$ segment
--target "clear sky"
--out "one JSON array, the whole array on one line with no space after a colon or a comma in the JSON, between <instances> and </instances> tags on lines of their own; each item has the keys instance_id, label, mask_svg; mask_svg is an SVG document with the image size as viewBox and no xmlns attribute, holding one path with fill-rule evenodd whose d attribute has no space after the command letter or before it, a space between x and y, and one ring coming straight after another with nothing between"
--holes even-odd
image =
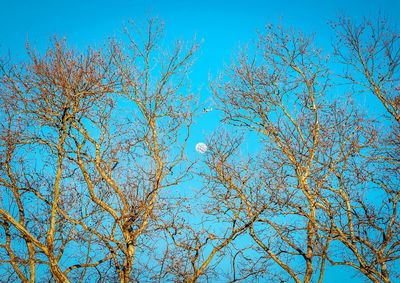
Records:
<instances>
[{"instance_id":1,"label":"clear sky","mask_svg":"<svg viewBox=\"0 0 400 283\"><path fill-rule=\"evenodd\" d=\"M197 62L192 73L193 91L199 94L202 101L206 101L210 94L208 86L209 74L214 75L223 68L223 63L228 63L240 45L246 43L255 37L257 29L262 29L266 23L281 23L285 26L290 26L308 33L315 33L318 45L329 48L332 32L327 23L338 15L345 14L355 19L365 16L387 15L393 23L399 24L400 14L400 0L346 0L268 1L255 0L235 1L200 0L194 1L140 0L125 1L121 0L108 1L48 0L25 1L11 0L0 0L0 57L10 51L12 56L20 58L24 56L25 43L27 39L39 50L43 50L48 44L50 38L54 35L66 37L69 43L78 48L82 48L88 45L100 45L109 36L118 35L128 20L143 21L149 17L157 16L165 22L168 38L192 40L195 36L202 43ZM194 137L189 145L194 151L194 144L206 138L207 134L217 125L218 118L216 113L210 113L197 121ZM353 277L344 269L335 269L334 273L329 269L324 282L363 282L359 279Z\"/></svg>"}]
</instances>

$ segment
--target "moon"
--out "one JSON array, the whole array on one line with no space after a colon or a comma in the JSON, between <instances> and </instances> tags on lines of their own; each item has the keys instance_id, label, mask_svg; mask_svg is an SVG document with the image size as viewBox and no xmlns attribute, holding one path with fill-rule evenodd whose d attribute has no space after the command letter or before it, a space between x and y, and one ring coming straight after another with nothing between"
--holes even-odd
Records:
<instances>
[{"instance_id":1,"label":"moon","mask_svg":"<svg viewBox=\"0 0 400 283\"><path fill-rule=\"evenodd\" d=\"M207 145L205 143L201 142L200 142L198 143L197 143L195 148L197 152L198 152L202 154L204 154L208 149Z\"/></svg>"}]
</instances>

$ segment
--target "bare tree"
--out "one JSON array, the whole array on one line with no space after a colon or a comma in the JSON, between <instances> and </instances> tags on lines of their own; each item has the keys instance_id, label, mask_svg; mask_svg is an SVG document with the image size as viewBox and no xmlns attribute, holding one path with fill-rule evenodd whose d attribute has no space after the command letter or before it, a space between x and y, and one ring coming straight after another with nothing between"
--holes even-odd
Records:
<instances>
[{"instance_id":1,"label":"bare tree","mask_svg":"<svg viewBox=\"0 0 400 283\"><path fill-rule=\"evenodd\" d=\"M1 149L2 175L1 179L2 194L5 199L0 211L5 235L10 237L6 242L9 263L22 281L35 281L37 273L45 265L57 281L68 281L62 262L67 255L66 251L73 247L78 239L77 234L79 230L76 225L91 214L81 214L80 209L83 198L74 181L74 170L68 158L69 145L68 137L72 129L72 122L74 117L80 118L94 109L112 90L114 82L111 74L109 78L108 66L111 60L94 50L89 50L87 57L79 56L73 51L67 49L63 42L55 41L53 47L49 49L43 57L39 57L28 45L29 64L13 65L2 64L2 81L1 85L2 111ZM71 217L75 218L74 222L68 221ZM81 239L85 239L85 234L81 234Z\"/></svg>"},{"instance_id":2,"label":"bare tree","mask_svg":"<svg viewBox=\"0 0 400 283\"><path fill-rule=\"evenodd\" d=\"M317 260L326 250L329 244L325 236L318 228L318 216L321 212L318 206L321 187L315 178L326 170L327 166L318 162L323 150L321 132L324 128L324 113L329 107L324 99L327 83L327 70L320 52L312 46L311 39L291 31L287 32L283 28L268 26L266 34L260 36L255 50L244 50L239 56L235 64L226 71L227 82L215 88L215 95L219 98L225 121L230 124L254 131L259 135L263 154L256 159L252 169L260 172L248 180L240 178L241 174L237 172L237 182L243 185L237 186L231 185L241 199L249 217L257 213L261 209L265 210L250 228L250 235L259 248L286 273L281 279L288 277L297 282L310 282L315 273L323 273L323 263L318 267Z\"/></svg>"},{"instance_id":3,"label":"bare tree","mask_svg":"<svg viewBox=\"0 0 400 283\"><path fill-rule=\"evenodd\" d=\"M331 23L336 32L335 53L335 58L341 63L345 65L345 70L344 77L354 86L359 86L363 90L368 90L377 97L390 115L398 122L400 122L399 103L400 88L399 83L400 79L399 75L400 61L400 36L398 31L394 28L386 18L382 17L375 19L365 19L359 24L347 17L343 16Z\"/></svg>"},{"instance_id":4,"label":"bare tree","mask_svg":"<svg viewBox=\"0 0 400 283\"><path fill-rule=\"evenodd\" d=\"M111 42L105 50L89 50L87 54L80 54L68 48L64 42L56 40L43 57L28 49L30 63L21 66L2 64L2 106L1 155L2 169L1 186L4 206L0 209L4 240L1 247L6 254L4 258L5 267L24 281L35 281L37 271L47 267L56 281L80 281L95 275L100 281L117 280L124 282L145 278L151 268L147 258L163 247L158 237L163 211L173 204L171 189L189 176L190 164L185 161L184 149L192 120L193 96L189 94L187 75L197 46L184 47L182 43L177 43L172 49L161 46L163 27L158 21L150 20L145 31L137 29L132 33L128 32L129 42L125 52L122 43Z\"/></svg>"},{"instance_id":5,"label":"bare tree","mask_svg":"<svg viewBox=\"0 0 400 283\"><path fill-rule=\"evenodd\" d=\"M395 266L399 259L399 232L400 224L398 214L399 190L399 133L399 111L398 107L399 87L400 40L398 32L391 28L387 19L379 18L375 20L367 19L358 24L345 17L341 17L333 26L337 33L337 40L335 44L335 58L344 65L344 74L338 74L347 80L353 89L359 87L377 97L389 114L389 118L393 118L394 124L389 123L380 117L375 123L377 129L375 142L370 144L370 149L363 152L362 156L352 161L348 161L336 170L335 174L341 190L339 201L343 203L343 215L338 220L336 228L337 238L348 248L346 253L330 259L332 264L342 264L351 266L359 270L373 282L389 282L398 276Z\"/></svg>"},{"instance_id":6,"label":"bare tree","mask_svg":"<svg viewBox=\"0 0 400 283\"><path fill-rule=\"evenodd\" d=\"M189 92L187 75L192 62L192 58L197 47L192 45L187 49L179 42L171 49L162 46L163 27L160 23L150 20L144 33L136 28L132 34L127 29L129 55L118 49L115 58L115 65L121 77L120 102L131 106L126 113L119 112L117 122L127 118L126 127L115 132L116 137L124 134L120 144L115 142L116 138L112 135L113 127L99 123L97 126L102 134L97 140L83 124L76 126L83 137L95 147L95 152L88 153L76 152L82 173L100 177L113 192L106 203L94 194L90 198L112 219L113 227L109 232L112 240L118 242L118 252L113 256L116 268L122 281L127 282L136 276L138 281L147 267L139 265L134 269L135 258L149 257L153 254L162 219L169 209L172 187L177 185L187 178L191 164L185 161L184 150L190 131L194 101L194 97ZM118 165L113 164L114 160L118 160ZM89 176L86 181L90 181Z\"/></svg>"},{"instance_id":7,"label":"bare tree","mask_svg":"<svg viewBox=\"0 0 400 283\"><path fill-rule=\"evenodd\" d=\"M265 34L261 34L255 47L246 48L219 81L213 85L224 115L223 121L252 133L256 133L259 138L259 153L247 161L246 166L238 167L238 162L225 162L213 167L216 172L230 172L228 176L218 181L226 186L226 194L237 194L243 205L236 205L234 200L226 200L226 209L237 215L244 213L249 217L258 211L263 210L249 229L249 234L257 245L256 251L261 252L260 261L265 262L264 266L272 262L277 266L269 268L258 267L260 274L284 281L288 279L298 282L322 281L327 260L331 264L345 264L354 267L375 282L389 282L389 271L385 264L397 260L398 241L396 232L398 228L397 204L398 194L394 188L398 175L394 169L382 170L391 167L373 161L371 157L379 146L380 139L372 121L363 117L346 95L338 96L334 94L336 83L329 78L328 60L312 45L312 38L280 27L269 26ZM247 273L256 276L255 267L247 269ZM386 171L384 175L376 174L375 170ZM340 256L338 261L332 260L335 255ZM381 182L385 180L392 178L392 182ZM223 169L218 168L223 163Z\"/></svg>"}]
</instances>

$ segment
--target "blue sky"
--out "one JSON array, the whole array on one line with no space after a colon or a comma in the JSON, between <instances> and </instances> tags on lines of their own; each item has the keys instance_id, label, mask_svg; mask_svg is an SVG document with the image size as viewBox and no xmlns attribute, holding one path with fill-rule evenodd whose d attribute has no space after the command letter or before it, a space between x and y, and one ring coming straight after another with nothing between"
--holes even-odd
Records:
<instances>
[{"instance_id":1,"label":"blue sky","mask_svg":"<svg viewBox=\"0 0 400 283\"><path fill-rule=\"evenodd\" d=\"M197 1L134 0L130 1L117 0L113 1L80 1L76 0L66 1L57 0L49 1L8 1L0 0L0 55L10 51L13 57L19 57L24 55L26 41L38 49L44 49L53 35L66 37L69 43L79 48L89 45L100 45L108 36L120 36L123 26L131 19L140 22L149 17L157 16L165 22L168 39L194 39L202 43L199 55L191 77L195 92L201 87L201 98L208 97L207 84L210 72L213 76L223 68L223 64L229 63L234 53L240 46L255 38L257 30L262 29L266 23L279 23L299 29L307 33L315 33L317 44L329 48L332 32L327 22L344 13L354 18L377 15L379 12L390 17L394 22L400 15L400 0L359 0L353 1L339 0L317 1L313 0L299 1L267 1L258 0L236 1L213 1L209 0Z\"/></svg>"},{"instance_id":2,"label":"blue sky","mask_svg":"<svg viewBox=\"0 0 400 283\"><path fill-rule=\"evenodd\" d=\"M254 36L256 29L262 28L265 23L276 22L280 20L283 24L293 26L307 32L316 32L324 40L330 40L330 31L326 23L340 13L345 13L354 17L374 15L380 11L394 19L398 18L400 11L400 1L393 0L335 1L331 0L325 1L264 1L258 0L234 1L182 1L142 0L124 1L120 0L112 1L62 1L58 0L50 1L7 1L1 0L0 19L0 43L2 48L12 49L13 53L23 51L25 40L29 39L39 47L46 45L49 38L55 34L65 36L76 45L94 44L108 36L118 33L122 27L129 19L140 20L150 16L157 16L164 20L167 26L168 33L175 38L192 38L195 33L198 39L204 39L200 68L207 69L205 61L211 69L220 65L222 59L229 58L230 51L240 43L245 43Z\"/></svg>"},{"instance_id":3,"label":"blue sky","mask_svg":"<svg viewBox=\"0 0 400 283\"><path fill-rule=\"evenodd\" d=\"M109 36L120 35L123 27L130 19L141 22L150 17L157 16L165 22L168 39L184 39L189 40L196 38L202 45L191 78L194 92L199 94L203 102L207 100L210 94L208 87L209 74L214 75L228 63L240 45L244 44L255 38L256 31L268 23L279 23L299 29L307 33L316 33L316 41L320 46L329 48L332 32L327 22L342 13L357 19L366 16L375 16L379 13L389 16L393 23L398 23L400 12L400 0L378 0L300 1L263 1L259 0L233 1L180 1L144 0L124 1L120 0L110 1L80 1L76 0L64 1L57 0L47 1L11 1L0 0L0 57L10 51L12 57L23 58L26 39L30 41L32 46L42 50L47 46L50 38L55 35L67 38L68 42L78 48L82 48L88 45L100 45ZM194 149L194 144L207 138L207 136L218 123L217 113L210 113L197 120L192 143L188 145ZM336 268L334 272L329 269L324 282L363 282L359 279L353 277L344 268L341 272Z\"/></svg>"}]
</instances>

